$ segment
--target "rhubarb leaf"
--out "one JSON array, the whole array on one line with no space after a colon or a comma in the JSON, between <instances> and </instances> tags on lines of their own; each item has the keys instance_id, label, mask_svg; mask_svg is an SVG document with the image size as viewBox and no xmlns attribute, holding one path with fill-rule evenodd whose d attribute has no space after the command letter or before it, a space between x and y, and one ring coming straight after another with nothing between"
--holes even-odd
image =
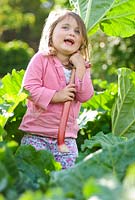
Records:
<instances>
[{"instance_id":1,"label":"rhubarb leaf","mask_svg":"<svg viewBox=\"0 0 135 200\"><path fill-rule=\"evenodd\" d=\"M125 142L116 144L117 145L109 145L105 148L94 153L95 154L90 154L87 158L70 169L63 171L52 173L51 184L54 186L61 187L65 193L65 195L69 195L75 198L76 199L80 200L84 199L82 188L83 188L85 184L88 179L93 177L98 179L106 176L111 175L119 181L122 181L126 172L126 170L129 166L135 162L135 152L134 150L135 138L131 138L131 139Z\"/></svg>"},{"instance_id":2,"label":"rhubarb leaf","mask_svg":"<svg viewBox=\"0 0 135 200\"><path fill-rule=\"evenodd\" d=\"M88 34L94 34L99 28L108 35L111 36L127 37L131 36L135 34L135 4L133 0L97 0L99 1L91 0L70 0L70 4L74 7L76 12L81 16L85 23L87 30Z\"/></svg>"},{"instance_id":3,"label":"rhubarb leaf","mask_svg":"<svg viewBox=\"0 0 135 200\"><path fill-rule=\"evenodd\" d=\"M116 135L131 135L135 133L135 72L127 68L121 68L119 69L118 70L118 96L115 104L112 110L112 132Z\"/></svg>"}]
</instances>

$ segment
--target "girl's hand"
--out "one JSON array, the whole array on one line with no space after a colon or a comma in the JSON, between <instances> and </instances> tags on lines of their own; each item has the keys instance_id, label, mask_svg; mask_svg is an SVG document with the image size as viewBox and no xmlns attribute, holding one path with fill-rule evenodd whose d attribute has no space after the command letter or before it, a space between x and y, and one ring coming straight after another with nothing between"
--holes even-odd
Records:
<instances>
[{"instance_id":1,"label":"girl's hand","mask_svg":"<svg viewBox=\"0 0 135 200\"><path fill-rule=\"evenodd\" d=\"M61 90L56 92L53 97L51 101L51 103L60 103L68 101L73 101L75 97L75 91L76 93L75 84L70 84L68 85L64 88Z\"/></svg>"},{"instance_id":2,"label":"girl's hand","mask_svg":"<svg viewBox=\"0 0 135 200\"><path fill-rule=\"evenodd\" d=\"M85 65L85 61L83 57L79 51L75 53L70 57L69 61L76 67L76 73L78 76L81 81L84 75L86 70Z\"/></svg>"},{"instance_id":3,"label":"girl's hand","mask_svg":"<svg viewBox=\"0 0 135 200\"><path fill-rule=\"evenodd\" d=\"M73 54L72 55L69 60L73 65L77 68L81 66L83 67L84 66L85 68L85 61L83 57L79 51Z\"/></svg>"}]
</instances>

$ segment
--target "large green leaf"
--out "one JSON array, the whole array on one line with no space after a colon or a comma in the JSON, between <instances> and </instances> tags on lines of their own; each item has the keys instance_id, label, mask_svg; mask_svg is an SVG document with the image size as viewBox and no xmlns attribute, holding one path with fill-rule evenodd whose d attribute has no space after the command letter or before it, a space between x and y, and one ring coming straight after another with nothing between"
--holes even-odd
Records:
<instances>
[{"instance_id":1,"label":"large green leaf","mask_svg":"<svg viewBox=\"0 0 135 200\"><path fill-rule=\"evenodd\" d=\"M80 129L85 128L91 130L93 133L93 128L95 131L95 128L89 127L87 127L87 125L89 126L90 124L90 122L98 120L96 121L100 122L101 121L102 125L99 124L100 128L101 128L99 131L103 130L102 127L106 124L100 119L102 118L102 119L106 117L107 121L108 124L111 119L111 113L112 105L114 104L116 93L117 95L117 84L111 83L101 92L95 92L94 96L88 101L85 103L83 103L80 114L79 115L78 122ZM96 128L98 128L98 124L96 122ZM108 120L108 116L110 119L110 120ZM93 127L93 124L92 125Z\"/></svg>"},{"instance_id":2,"label":"large green leaf","mask_svg":"<svg viewBox=\"0 0 135 200\"><path fill-rule=\"evenodd\" d=\"M40 189L43 185L44 189L47 187L47 182L49 181L50 175L50 171L57 170L61 168L60 164L54 160L54 159L53 155L49 152L44 150L36 151L34 147L27 145L23 145L18 148L15 155L16 162L23 181L23 185L24 189Z\"/></svg>"},{"instance_id":3,"label":"large green leaf","mask_svg":"<svg viewBox=\"0 0 135 200\"><path fill-rule=\"evenodd\" d=\"M100 29L108 35L113 36L127 37L132 36L135 32L135 4L133 0L107 0L109 1L103 0L97 0L99 1L93 0L69 0L72 6L73 5L74 7L76 12L81 16L85 23L88 33L94 34L93 29L95 32L100 25Z\"/></svg>"},{"instance_id":4,"label":"large green leaf","mask_svg":"<svg viewBox=\"0 0 135 200\"><path fill-rule=\"evenodd\" d=\"M18 72L14 69L12 72L12 74L9 74L9 73L6 75L1 79L0 88L0 126L2 129L5 125L9 117L11 117L13 114L13 112L17 105L27 97L27 93L23 91L19 91L21 90L21 85L24 74L24 70L22 70Z\"/></svg>"},{"instance_id":5,"label":"large green leaf","mask_svg":"<svg viewBox=\"0 0 135 200\"><path fill-rule=\"evenodd\" d=\"M85 108L94 110L98 111L96 110L102 111L100 110L110 111L111 107L112 109L112 104L114 103L114 99L117 93L117 84L115 83L110 83L107 87L106 89L101 92L96 92L95 90L95 93L93 97L88 101L82 105Z\"/></svg>"},{"instance_id":6,"label":"large green leaf","mask_svg":"<svg viewBox=\"0 0 135 200\"><path fill-rule=\"evenodd\" d=\"M120 135L131 134L135 133L135 72L134 72L131 70L126 68L122 68L118 70L118 96L115 104L112 110L112 132L117 135Z\"/></svg>"},{"instance_id":7,"label":"large green leaf","mask_svg":"<svg viewBox=\"0 0 135 200\"><path fill-rule=\"evenodd\" d=\"M124 200L120 198L122 192L120 191L122 190L121 187L120 183L117 180L117 179L112 176L106 176L98 179L92 177L87 180L84 186L83 191L83 192L85 199L90 200L94 199L97 200ZM127 198L126 200L128 200Z\"/></svg>"},{"instance_id":8,"label":"large green leaf","mask_svg":"<svg viewBox=\"0 0 135 200\"><path fill-rule=\"evenodd\" d=\"M7 144L3 142L0 142L0 175L1 173L0 180L0 193L4 195L7 200L16 199L16 197L18 193L17 187L20 181L20 177L18 169L16 163L13 153L13 152L16 148L17 144L11 141L12 142L7 143ZM3 179L2 177L3 175Z\"/></svg>"},{"instance_id":9,"label":"large green leaf","mask_svg":"<svg viewBox=\"0 0 135 200\"><path fill-rule=\"evenodd\" d=\"M128 37L133 35L134 33L135 35L135 2L132 0L117 0L113 8L108 12L106 16L101 22L101 29L108 35L113 36Z\"/></svg>"},{"instance_id":10,"label":"large green leaf","mask_svg":"<svg viewBox=\"0 0 135 200\"><path fill-rule=\"evenodd\" d=\"M123 193L122 200L130 200L135 199L135 192L134 194L135 190L135 163L134 163L128 167L126 175L124 179L123 188L124 193L123 191Z\"/></svg>"},{"instance_id":11,"label":"large green leaf","mask_svg":"<svg viewBox=\"0 0 135 200\"><path fill-rule=\"evenodd\" d=\"M0 192L2 192L5 188L6 190L7 185L8 187L9 175L6 168L5 168L4 164L0 161Z\"/></svg>"},{"instance_id":12,"label":"large green leaf","mask_svg":"<svg viewBox=\"0 0 135 200\"><path fill-rule=\"evenodd\" d=\"M75 7L75 11L81 16L85 23L88 31L92 29L105 15L107 11L111 8L114 2L114 0L107 0L109 1L103 0L97 0L99 1L91 0L69 0L72 6L73 5Z\"/></svg>"},{"instance_id":13,"label":"large green leaf","mask_svg":"<svg viewBox=\"0 0 135 200\"><path fill-rule=\"evenodd\" d=\"M87 139L83 142L85 143L81 145L81 149L84 151L86 148L91 149L94 147L106 148L108 146L117 144L121 143L125 140L127 139L125 138L115 136L111 133L105 134L102 132L100 132L98 133L90 139L89 140Z\"/></svg>"},{"instance_id":14,"label":"large green leaf","mask_svg":"<svg viewBox=\"0 0 135 200\"><path fill-rule=\"evenodd\" d=\"M110 175L112 175L120 181L123 179L127 169L131 164L135 162L135 152L134 150L135 138L133 138L125 142L114 145L109 145L105 148L102 150L90 155L89 157L72 168L67 170L53 173L52 176L51 183L55 186L60 187L64 190L65 194L78 200L84 200L83 192L82 191L85 184L88 179L93 177L96 178L101 178Z\"/></svg>"}]
</instances>

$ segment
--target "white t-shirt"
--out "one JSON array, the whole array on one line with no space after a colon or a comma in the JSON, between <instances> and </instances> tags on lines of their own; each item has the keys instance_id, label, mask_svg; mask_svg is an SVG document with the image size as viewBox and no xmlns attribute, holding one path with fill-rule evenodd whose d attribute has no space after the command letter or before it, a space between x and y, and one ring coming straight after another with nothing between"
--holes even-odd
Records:
<instances>
[{"instance_id":1,"label":"white t-shirt","mask_svg":"<svg viewBox=\"0 0 135 200\"><path fill-rule=\"evenodd\" d=\"M67 69L64 67L63 66L65 76L66 78L66 83L69 83L71 75L71 70Z\"/></svg>"}]
</instances>

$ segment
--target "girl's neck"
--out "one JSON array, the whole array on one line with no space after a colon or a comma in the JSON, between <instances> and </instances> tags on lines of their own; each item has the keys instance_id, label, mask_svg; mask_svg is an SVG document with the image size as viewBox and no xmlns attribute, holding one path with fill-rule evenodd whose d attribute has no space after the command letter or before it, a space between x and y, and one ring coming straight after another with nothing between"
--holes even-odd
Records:
<instances>
[{"instance_id":1,"label":"girl's neck","mask_svg":"<svg viewBox=\"0 0 135 200\"><path fill-rule=\"evenodd\" d=\"M69 63L69 56L61 55L57 54L58 59L60 60L63 65L68 65Z\"/></svg>"}]
</instances>

